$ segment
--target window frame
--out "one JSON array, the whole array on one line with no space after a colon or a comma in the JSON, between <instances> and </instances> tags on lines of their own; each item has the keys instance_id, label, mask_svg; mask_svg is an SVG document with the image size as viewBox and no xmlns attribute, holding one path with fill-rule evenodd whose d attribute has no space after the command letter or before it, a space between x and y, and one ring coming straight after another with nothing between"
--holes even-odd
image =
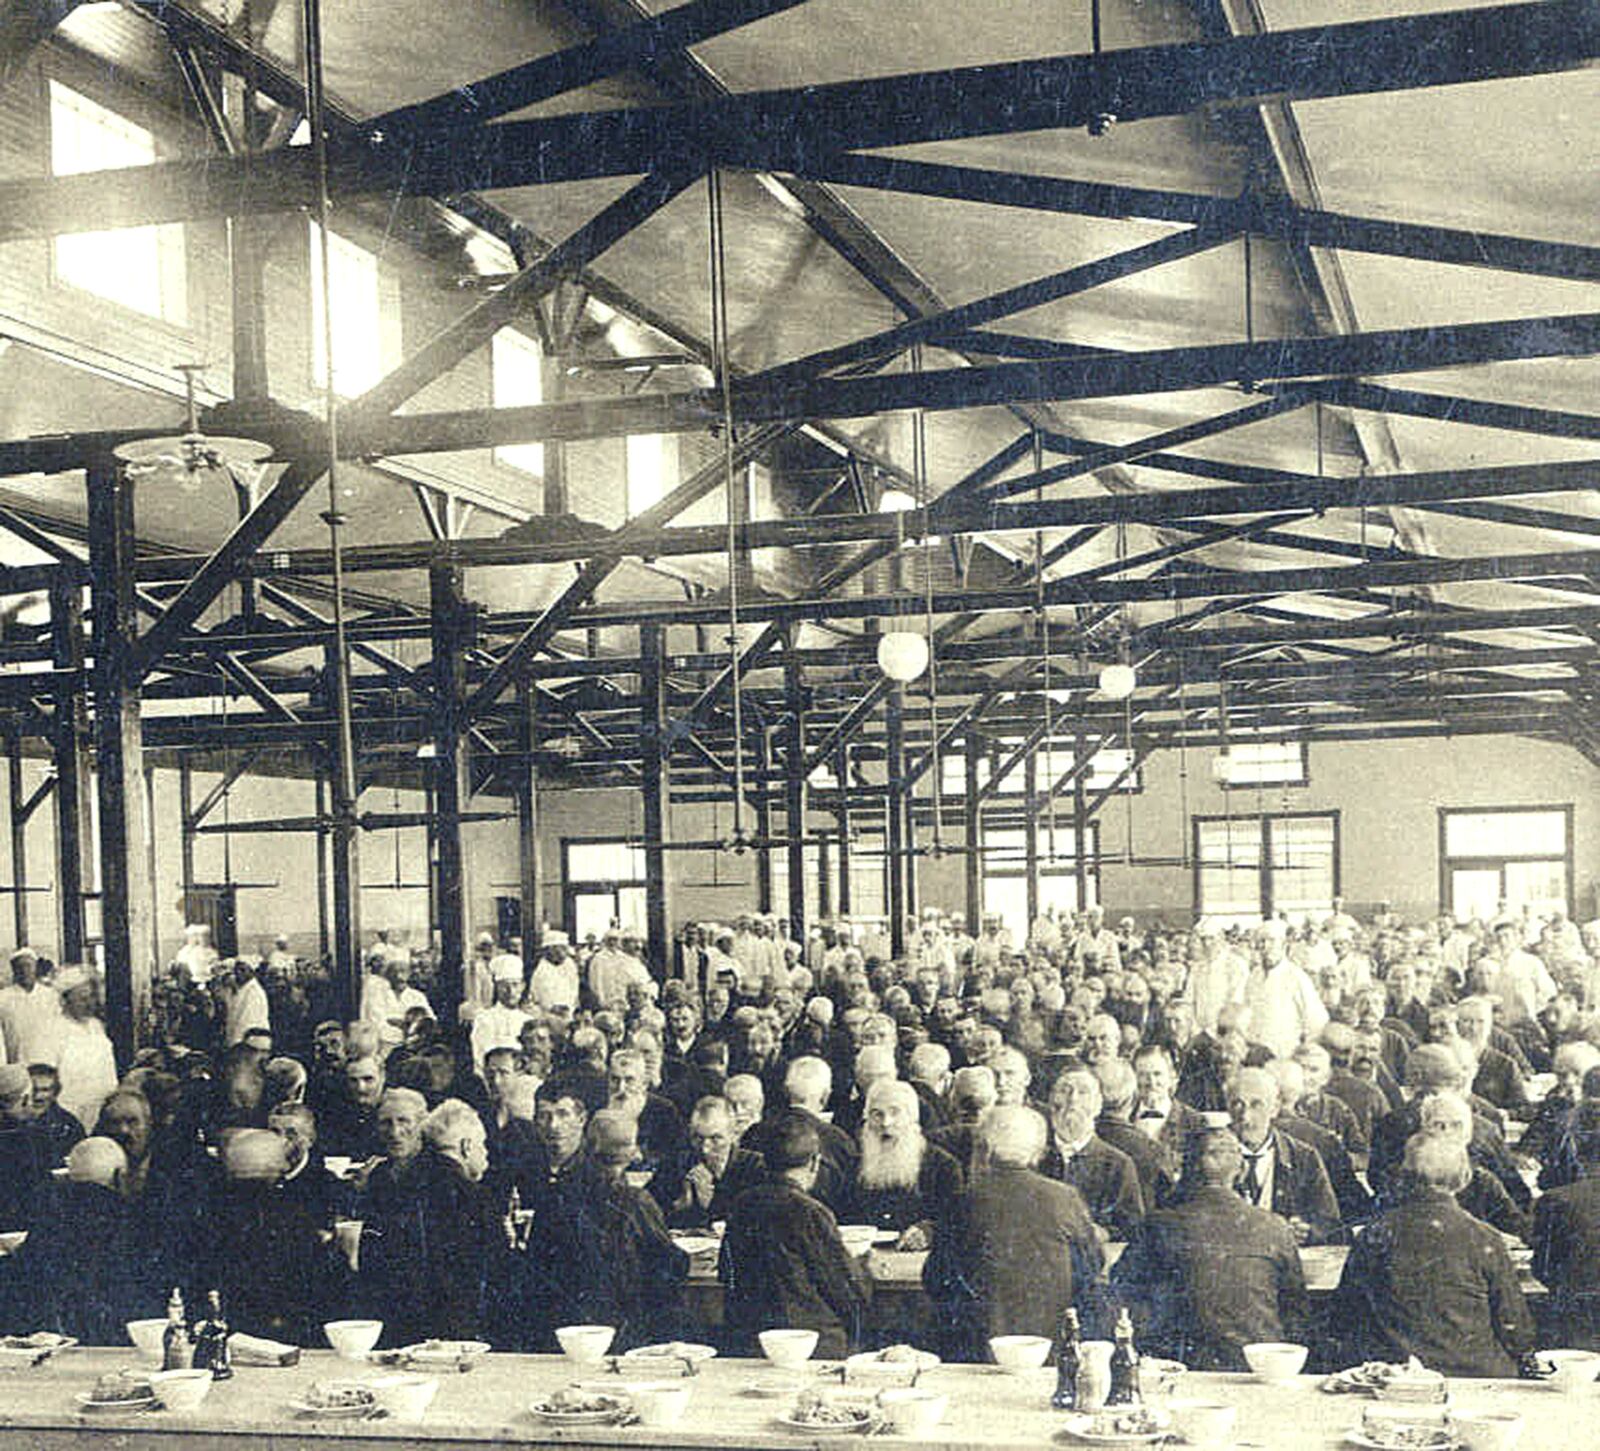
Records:
<instances>
[{"instance_id":1,"label":"window frame","mask_svg":"<svg viewBox=\"0 0 1600 1451\"><path fill-rule=\"evenodd\" d=\"M1308 743L1304 740L1294 741L1259 741L1242 739L1229 742L1228 757L1231 761L1233 751L1241 746L1262 745L1294 745L1299 749L1300 769L1297 777L1290 779L1220 780L1216 783L1222 791L1252 791L1265 792L1283 789L1300 789L1310 786L1311 780ZM1215 759L1223 759L1220 753Z\"/></svg>"},{"instance_id":2,"label":"window frame","mask_svg":"<svg viewBox=\"0 0 1600 1451\"><path fill-rule=\"evenodd\" d=\"M321 282L322 255L316 217L307 217L306 279L309 333L307 359L308 388L320 396L328 390L330 371L336 372L339 356L340 327L338 313L338 301L334 301L333 336L335 353L332 371L326 356L324 325L320 315L323 297ZM332 382L334 394L343 403L356 398L383 379L388 370L384 344L384 282L382 260L379 253L334 228L330 228L328 238L330 269L337 272L336 253L341 246L356 252L371 263L373 306L370 333L376 345L376 362L370 379L363 377L359 385L346 392L335 377ZM335 277L331 295L335 300L343 294Z\"/></svg>"},{"instance_id":3,"label":"window frame","mask_svg":"<svg viewBox=\"0 0 1600 1451\"><path fill-rule=\"evenodd\" d=\"M1490 856L1449 856L1447 841L1449 818L1453 816L1484 816L1526 814L1562 815L1564 831L1564 852L1562 858L1566 888L1567 912L1571 912L1576 899L1575 860L1575 803L1563 802L1478 806L1438 806L1438 905L1441 914L1452 910L1451 877L1452 870L1499 869L1504 897L1505 866L1510 863L1553 862L1559 859L1545 852L1520 853L1503 852Z\"/></svg>"},{"instance_id":4,"label":"window frame","mask_svg":"<svg viewBox=\"0 0 1600 1451\"><path fill-rule=\"evenodd\" d=\"M537 338L514 326L497 329L490 342L490 404L492 408L535 406L544 402L544 370L546 362L543 347ZM490 457L495 465L512 470L529 479L544 480L548 455L542 442L493 446ZM524 357L531 356L534 363L533 376L536 381L536 398L500 398L502 377L501 354L505 349L514 349ZM536 468L531 461L535 456L538 461ZM524 389L509 390L520 394Z\"/></svg>"},{"instance_id":5,"label":"window frame","mask_svg":"<svg viewBox=\"0 0 1600 1451\"><path fill-rule=\"evenodd\" d=\"M1329 820L1332 824L1331 898L1342 897L1342 822L1340 809L1330 809L1222 814L1196 814L1191 817L1192 904L1197 919L1209 914L1202 893L1203 859L1201 845L1202 825L1213 823L1256 822L1260 824L1260 859L1257 864L1259 915L1264 919L1272 917L1277 909L1272 890L1273 866L1272 822L1286 820Z\"/></svg>"}]
</instances>

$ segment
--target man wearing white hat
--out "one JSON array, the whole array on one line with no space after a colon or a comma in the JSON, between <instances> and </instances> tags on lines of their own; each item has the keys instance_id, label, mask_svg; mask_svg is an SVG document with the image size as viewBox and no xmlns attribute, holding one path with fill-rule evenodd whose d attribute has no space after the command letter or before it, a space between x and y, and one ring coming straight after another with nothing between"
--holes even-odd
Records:
<instances>
[{"instance_id":1,"label":"man wearing white hat","mask_svg":"<svg viewBox=\"0 0 1600 1451\"><path fill-rule=\"evenodd\" d=\"M578 1007L580 987L577 966L571 955L568 933L547 928L542 937L540 958L532 971L526 999L543 1013L561 1013L569 1017Z\"/></svg>"},{"instance_id":2,"label":"man wearing white hat","mask_svg":"<svg viewBox=\"0 0 1600 1451\"><path fill-rule=\"evenodd\" d=\"M1250 1015L1249 1038L1267 1047L1275 1057L1290 1057L1301 1043L1316 1038L1330 1018L1308 973L1287 956L1287 931L1281 920L1265 920L1255 936L1256 958L1245 984L1244 999Z\"/></svg>"},{"instance_id":3,"label":"man wearing white hat","mask_svg":"<svg viewBox=\"0 0 1600 1451\"><path fill-rule=\"evenodd\" d=\"M463 999L460 1016L463 1021L470 1021L478 1011L490 1005L495 1000L490 963L496 953L495 939L491 933L485 931L479 933L475 939L472 952L463 967Z\"/></svg>"},{"instance_id":4,"label":"man wearing white hat","mask_svg":"<svg viewBox=\"0 0 1600 1451\"><path fill-rule=\"evenodd\" d=\"M103 1103L116 1088L118 1081L113 1047L96 1012L98 981L86 967L70 964L56 974L56 987L61 999L61 1015L56 1021L52 1050L39 1060L56 1066L61 1085L58 1103L89 1130L95 1123Z\"/></svg>"},{"instance_id":5,"label":"man wearing white hat","mask_svg":"<svg viewBox=\"0 0 1600 1451\"><path fill-rule=\"evenodd\" d=\"M522 1029L531 1018L517 1006L522 997L524 984L520 956L501 952L492 958L489 965L494 994L491 1004L478 1010L473 1019L471 1038L475 1067L482 1072L485 1055L494 1048L519 1049Z\"/></svg>"},{"instance_id":6,"label":"man wearing white hat","mask_svg":"<svg viewBox=\"0 0 1600 1451\"><path fill-rule=\"evenodd\" d=\"M184 927L184 945L176 954L174 961L188 969L191 983L197 986L208 985L221 958L209 941L209 927L202 923L190 923Z\"/></svg>"},{"instance_id":7,"label":"man wearing white hat","mask_svg":"<svg viewBox=\"0 0 1600 1451\"><path fill-rule=\"evenodd\" d=\"M37 976L37 955L30 947L22 947L11 953L12 983L0 990L0 1033L3 1037L4 1060L25 1065L42 1060L41 1053L53 1042L56 1023L61 1014L60 995L54 986L40 982Z\"/></svg>"}]
</instances>

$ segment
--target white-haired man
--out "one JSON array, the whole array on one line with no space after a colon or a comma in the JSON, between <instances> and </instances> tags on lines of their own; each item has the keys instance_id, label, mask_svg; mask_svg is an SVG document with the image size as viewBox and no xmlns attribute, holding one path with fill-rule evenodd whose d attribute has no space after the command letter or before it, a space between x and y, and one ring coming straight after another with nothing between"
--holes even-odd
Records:
<instances>
[{"instance_id":1,"label":"white-haired man","mask_svg":"<svg viewBox=\"0 0 1600 1451\"><path fill-rule=\"evenodd\" d=\"M1144 1207L1138 1172L1131 1158L1099 1137L1095 1129L1103 1102L1099 1082L1092 1070L1079 1066L1065 1069L1052 1086L1050 1096L1051 1143L1040 1165L1040 1172L1079 1190L1096 1225L1112 1240L1127 1241L1143 1219Z\"/></svg>"},{"instance_id":2,"label":"white-haired man","mask_svg":"<svg viewBox=\"0 0 1600 1451\"><path fill-rule=\"evenodd\" d=\"M918 1121L918 1097L909 1084L892 1079L876 1080L867 1092L866 1111L859 1135L860 1157L843 1212L849 1222L866 1223L899 1233L896 1249L925 1250L931 1242L934 1226L947 1214L962 1185L962 1170L953 1156L926 1141Z\"/></svg>"},{"instance_id":3,"label":"white-haired man","mask_svg":"<svg viewBox=\"0 0 1600 1451\"><path fill-rule=\"evenodd\" d=\"M788 1109L804 1118L816 1133L820 1154L818 1170L808 1192L831 1209L839 1207L855 1176L857 1153L854 1141L835 1124L823 1117L832 1089L832 1071L824 1059L805 1055L790 1062L782 1086ZM742 1136L742 1146L762 1154L771 1167L770 1148L785 1106L775 1103L769 1116Z\"/></svg>"}]
</instances>

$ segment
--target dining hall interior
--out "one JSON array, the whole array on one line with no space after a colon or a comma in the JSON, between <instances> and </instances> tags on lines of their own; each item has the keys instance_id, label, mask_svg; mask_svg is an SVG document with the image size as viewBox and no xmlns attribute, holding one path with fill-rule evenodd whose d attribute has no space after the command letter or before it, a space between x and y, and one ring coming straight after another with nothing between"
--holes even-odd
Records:
<instances>
[{"instance_id":1,"label":"dining hall interior","mask_svg":"<svg viewBox=\"0 0 1600 1451\"><path fill-rule=\"evenodd\" d=\"M1376 1448L1553 1446L1600 1364L1600 1012L1600 510L1595 506L1600 256L1596 0L922 0L389 0L11 0L0 19L0 930L13 973L0 995L0 1349L32 1367L15 1409L40 1446L79 1444L77 1414L163 1402L121 1330L161 1322L177 1285L198 1338L219 1284L241 1365L172 1436L360 1409L359 1442L415 1436L414 1384L371 1390L330 1323L403 1382L456 1362L425 1422L477 1434L708 1447L862 1431L1001 1448L1062 1430L1084 1442L1324 1445L1343 1433ZM1049 1403L1060 1360L1123 1352L1122 1320L1146 1350L1133 1401ZM1477 1267L1470 1306L1410 1303L1439 1240ZM1195 1224L1280 1278L1213 1304L1243 1259L1197 1263ZM688 1397L572 1389L607 1363L635 1380L685 1372ZM282 1242L297 1269L252 1286L239 1249ZM1392 1379L1424 1422L1365 1419ZM814 1358L844 1365L826 1397L803 1375ZM613 1328L599 1351L560 1330Z\"/></svg>"}]
</instances>

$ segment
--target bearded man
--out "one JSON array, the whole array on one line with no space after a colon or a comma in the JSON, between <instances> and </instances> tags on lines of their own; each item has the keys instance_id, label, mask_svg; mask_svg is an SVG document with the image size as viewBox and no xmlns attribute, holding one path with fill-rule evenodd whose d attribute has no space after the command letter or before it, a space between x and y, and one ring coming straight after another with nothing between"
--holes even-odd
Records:
<instances>
[{"instance_id":1,"label":"bearded man","mask_svg":"<svg viewBox=\"0 0 1600 1451\"><path fill-rule=\"evenodd\" d=\"M962 1187L962 1170L953 1156L926 1141L919 1123L917 1093L908 1083L882 1078L869 1087L859 1139L860 1157L853 1183L845 1198L846 1220L898 1231L897 1250L926 1250L931 1244L935 1225L945 1217Z\"/></svg>"}]
</instances>

